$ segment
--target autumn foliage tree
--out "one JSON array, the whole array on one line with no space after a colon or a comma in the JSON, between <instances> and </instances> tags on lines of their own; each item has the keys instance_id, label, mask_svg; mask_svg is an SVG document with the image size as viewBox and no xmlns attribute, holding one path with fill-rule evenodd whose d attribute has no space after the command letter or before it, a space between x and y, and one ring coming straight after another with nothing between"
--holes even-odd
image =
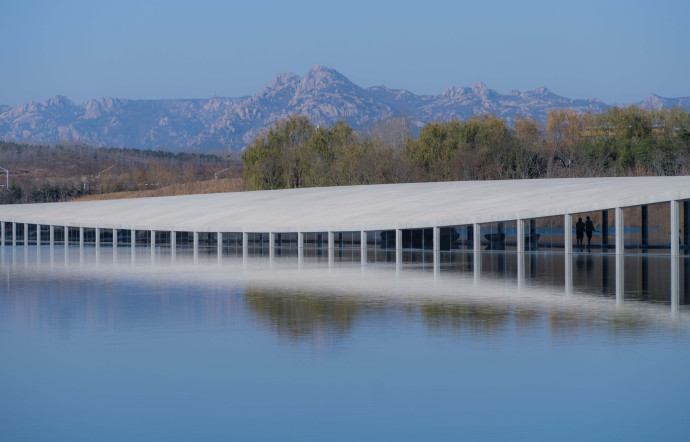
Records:
<instances>
[{"instance_id":1,"label":"autumn foliage tree","mask_svg":"<svg viewBox=\"0 0 690 442\"><path fill-rule=\"evenodd\" d=\"M245 186L249 189L260 189L426 181L644 175L670 175L687 173L690 159L690 117L687 111L679 109L655 110L628 107L611 109L600 114L580 114L568 109L551 111L545 124L533 119L517 117L511 127L502 119L492 115L477 116L464 121L431 122L424 126L415 138L399 119L391 124L381 124L360 136L342 121L329 128L313 126L305 117L295 116L280 122L253 142L243 154ZM408 134L400 140L405 130Z\"/></svg>"}]
</instances>

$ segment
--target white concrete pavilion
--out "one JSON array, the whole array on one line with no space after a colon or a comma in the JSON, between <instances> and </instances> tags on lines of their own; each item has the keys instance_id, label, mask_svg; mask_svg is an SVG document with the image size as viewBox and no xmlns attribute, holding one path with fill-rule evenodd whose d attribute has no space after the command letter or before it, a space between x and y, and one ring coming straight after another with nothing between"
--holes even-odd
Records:
<instances>
[{"instance_id":1,"label":"white concrete pavilion","mask_svg":"<svg viewBox=\"0 0 690 442\"><path fill-rule=\"evenodd\" d=\"M540 248L534 247L540 235L561 235L546 249L564 253L565 293L573 293L573 255L584 247L573 244L575 219L588 215L598 218L601 231L600 250L615 252L616 298L622 300L624 293L624 254L626 250L646 252L655 248L670 254L670 286L672 307L678 307L680 286L680 252L690 253L690 176L676 177L644 177L454 182L316 188L101 201L0 206L0 240L2 246L33 245L64 245L66 255L69 246L93 246L98 250L102 246L131 247L133 263L136 247L149 247L153 258L157 250L168 246L174 259L177 248L193 248L195 263L200 249L216 248L219 259L230 245L245 258L267 248L271 258L283 251L284 237L289 237L290 250L295 247L300 264L306 252L327 249L329 266L334 262L334 249L343 247L343 236L350 238L350 246L365 265L371 255L383 250L388 262L393 255L397 272L401 269L404 249L433 250L434 276L440 274L441 250L460 248L470 250L475 282L481 277L482 248L495 250L493 240L501 241L499 250L506 250L508 231L504 226L514 226L509 233L513 240L510 246L517 255L517 285L525 281L525 255ZM685 291L690 287L690 257L683 260ZM447 239L450 231L468 233L463 237ZM636 229L637 243L630 245L630 231ZM649 232L656 232L657 244L649 242ZM609 244L609 229L613 231L614 245ZM653 210L657 215L652 224L648 221ZM422 239L421 246L412 239L415 234ZM550 228L544 228L544 219L552 223Z\"/></svg>"},{"instance_id":2,"label":"white concrete pavilion","mask_svg":"<svg viewBox=\"0 0 690 442\"><path fill-rule=\"evenodd\" d=\"M403 247L402 232L411 229L433 229L433 251L440 250L440 230L446 226L472 226L473 249L480 250L482 225L498 222L516 222L516 251L525 252L525 221L548 217L563 217L563 252L570 253L573 249L573 214L615 210L615 231L623 233L625 224L623 208L663 203L670 205L670 237L668 243L672 255L678 255L681 229L681 211L684 225L689 221L687 201L690 197L690 177L670 177L598 178L424 183L297 189L118 200L0 206L1 245L72 243L84 244L85 230L90 231L96 246L103 244L103 235L109 235L109 245L118 246L118 233L128 232L130 239L121 243L136 247L138 232L147 232L144 244L156 247L157 232L169 232L169 246L176 247L177 232L188 232L197 247L199 234L212 233L220 251L225 233L241 234L243 247L248 247L250 234L260 233L268 235L271 252L274 248L276 235L295 234L298 248L303 248L305 234L317 232L326 236L329 250L335 247L334 235L339 232L358 232L362 249L367 248L366 233L374 231L395 231L394 249L399 250ZM624 253L623 235L615 235L615 252ZM61 229L61 238L54 233Z\"/></svg>"}]
</instances>

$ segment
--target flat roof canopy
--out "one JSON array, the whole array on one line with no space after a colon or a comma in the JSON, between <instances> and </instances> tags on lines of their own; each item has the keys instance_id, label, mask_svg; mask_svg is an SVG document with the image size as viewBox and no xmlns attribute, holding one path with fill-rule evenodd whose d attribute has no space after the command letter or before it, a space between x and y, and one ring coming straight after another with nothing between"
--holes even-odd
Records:
<instances>
[{"instance_id":1,"label":"flat roof canopy","mask_svg":"<svg viewBox=\"0 0 690 442\"><path fill-rule=\"evenodd\" d=\"M0 221L20 222L34 224L148 230L247 232L310 232L380 230L456 225L535 218L657 203L666 201L690 199L690 176L672 177L591 178L420 183L293 189L80 202L9 205L0 205Z\"/></svg>"}]
</instances>

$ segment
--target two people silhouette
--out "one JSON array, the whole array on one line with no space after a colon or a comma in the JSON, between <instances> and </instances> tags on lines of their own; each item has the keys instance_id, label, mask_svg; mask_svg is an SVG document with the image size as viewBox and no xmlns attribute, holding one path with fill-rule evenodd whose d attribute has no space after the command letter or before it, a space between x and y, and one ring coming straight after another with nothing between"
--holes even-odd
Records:
<instances>
[{"instance_id":1,"label":"two people silhouette","mask_svg":"<svg viewBox=\"0 0 690 442\"><path fill-rule=\"evenodd\" d=\"M591 246L591 241L593 234L596 230L594 227L593 222L588 215L585 222L582 221L582 218L578 218L578 221L575 226L576 234L577 245L582 247L583 243L584 236L586 233L588 242L588 247Z\"/></svg>"}]
</instances>

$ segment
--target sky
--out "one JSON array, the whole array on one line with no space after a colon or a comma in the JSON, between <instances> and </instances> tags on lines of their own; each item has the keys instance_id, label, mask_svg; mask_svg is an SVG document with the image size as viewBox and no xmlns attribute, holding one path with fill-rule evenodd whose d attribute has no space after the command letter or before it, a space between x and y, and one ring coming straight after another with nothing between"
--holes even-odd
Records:
<instances>
[{"instance_id":1,"label":"sky","mask_svg":"<svg viewBox=\"0 0 690 442\"><path fill-rule=\"evenodd\" d=\"M469 1L305 1L144 1L65 1L1 0L0 11L0 104L14 106L63 94L77 103L104 96L137 99L232 97L256 94L280 71L304 75L314 63L336 69L363 88L378 85L406 89L418 94L438 94L449 86L465 87L481 81L501 93L545 87L568 98L599 98L607 103L623 105L644 99L651 91L663 97L690 96L690 0L628 1Z\"/></svg>"}]
</instances>

